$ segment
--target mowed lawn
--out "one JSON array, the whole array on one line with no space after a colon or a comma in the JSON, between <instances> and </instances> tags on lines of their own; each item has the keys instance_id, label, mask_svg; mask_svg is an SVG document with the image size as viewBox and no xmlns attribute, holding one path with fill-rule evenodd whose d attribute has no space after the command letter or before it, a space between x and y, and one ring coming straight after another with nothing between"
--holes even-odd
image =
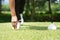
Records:
<instances>
[{"instance_id":1,"label":"mowed lawn","mask_svg":"<svg viewBox=\"0 0 60 40\"><path fill-rule=\"evenodd\" d=\"M0 40L60 40L60 22L54 22L57 28L57 30L48 30L47 28L49 24L52 24L49 22L24 22L24 23L19 30L13 30L11 24L12 23L0 23Z\"/></svg>"}]
</instances>

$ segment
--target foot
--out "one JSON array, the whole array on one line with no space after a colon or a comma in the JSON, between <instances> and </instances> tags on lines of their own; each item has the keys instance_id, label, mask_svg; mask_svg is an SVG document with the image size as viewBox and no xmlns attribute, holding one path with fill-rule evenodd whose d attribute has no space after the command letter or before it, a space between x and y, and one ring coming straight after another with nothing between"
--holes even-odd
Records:
<instances>
[{"instance_id":1,"label":"foot","mask_svg":"<svg viewBox=\"0 0 60 40\"><path fill-rule=\"evenodd\" d=\"M24 21L23 22L23 17L22 19L18 21L17 25L17 29L21 29L20 28Z\"/></svg>"},{"instance_id":2,"label":"foot","mask_svg":"<svg viewBox=\"0 0 60 40\"><path fill-rule=\"evenodd\" d=\"M24 19L23 21L23 17L20 21L19 19L20 24L23 25Z\"/></svg>"},{"instance_id":3,"label":"foot","mask_svg":"<svg viewBox=\"0 0 60 40\"><path fill-rule=\"evenodd\" d=\"M20 13L20 18L22 18L18 21L21 23L22 26L23 22L24 22L22 13Z\"/></svg>"}]
</instances>

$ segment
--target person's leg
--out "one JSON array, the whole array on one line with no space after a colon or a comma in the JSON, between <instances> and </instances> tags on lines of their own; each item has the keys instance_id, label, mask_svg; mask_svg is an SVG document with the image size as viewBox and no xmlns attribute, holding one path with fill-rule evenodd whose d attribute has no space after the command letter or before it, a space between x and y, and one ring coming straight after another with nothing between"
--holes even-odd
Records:
<instances>
[{"instance_id":1,"label":"person's leg","mask_svg":"<svg viewBox=\"0 0 60 40\"><path fill-rule=\"evenodd\" d=\"M19 24L22 24L23 22L23 18L22 14L24 9L25 1L26 0L16 0L16 2L14 3L16 3L15 7L16 11L15 9L17 17L19 22L18 21L17 25L19 29Z\"/></svg>"},{"instance_id":2,"label":"person's leg","mask_svg":"<svg viewBox=\"0 0 60 40\"><path fill-rule=\"evenodd\" d=\"M21 25L22 25L24 21L22 12L20 15L20 17L19 21Z\"/></svg>"},{"instance_id":3,"label":"person's leg","mask_svg":"<svg viewBox=\"0 0 60 40\"><path fill-rule=\"evenodd\" d=\"M16 0L16 2L14 3L16 3L15 7L16 11L16 14L18 18L19 21L22 17L23 9L24 11L25 0ZM20 16L21 16L21 17L20 18Z\"/></svg>"}]
</instances>

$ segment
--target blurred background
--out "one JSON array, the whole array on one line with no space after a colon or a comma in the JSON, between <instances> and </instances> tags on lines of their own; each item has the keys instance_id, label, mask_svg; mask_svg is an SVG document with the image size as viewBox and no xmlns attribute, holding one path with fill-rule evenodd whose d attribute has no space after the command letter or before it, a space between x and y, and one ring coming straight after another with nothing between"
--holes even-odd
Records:
<instances>
[{"instance_id":1,"label":"blurred background","mask_svg":"<svg viewBox=\"0 0 60 40\"><path fill-rule=\"evenodd\" d=\"M26 0L26 1L23 13L24 21L27 22L32 22L30 21L37 22L50 22L51 20L51 16L49 12L49 2L48 1L50 0ZM10 22L11 18L9 6L9 0L0 0L0 22ZM54 23L55 22L60 22L60 0L51 0L51 4L52 14L54 15L52 15Z\"/></svg>"}]
</instances>

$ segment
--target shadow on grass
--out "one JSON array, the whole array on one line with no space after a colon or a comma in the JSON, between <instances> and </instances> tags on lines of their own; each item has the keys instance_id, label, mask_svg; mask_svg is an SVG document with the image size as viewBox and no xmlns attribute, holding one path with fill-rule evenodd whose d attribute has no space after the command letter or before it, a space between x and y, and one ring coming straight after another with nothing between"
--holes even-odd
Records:
<instances>
[{"instance_id":1,"label":"shadow on grass","mask_svg":"<svg viewBox=\"0 0 60 40\"><path fill-rule=\"evenodd\" d=\"M32 25L34 26L30 25L22 25L27 27L23 27L20 29L24 30L28 29L29 30L48 30L48 26L42 26L44 25L41 26L37 25L39 26ZM57 30L60 30L60 27L57 27Z\"/></svg>"},{"instance_id":2,"label":"shadow on grass","mask_svg":"<svg viewBox=\"0 0 60 40\"><path fill-rule=\"evenodd\" d=\"M60 30L59 26L57 29Z\"/></svg>"},{"instance_id":3,"label":"shadow on grass","mask_svg":"<svg viewBox=\"0 0 60 40\"><path fill-rule=\"evenodd\" d=\"M48 26L36 26L26 25L22 25L27 27L23 27L20 29L24 30L28 29L29 30L48 30ZM60 30L59 26L58 28L57 26L57 30Z\"/></svg>"},{"instance_id":4,"label":"shadow on grass","mask_svg":"<svg viewBox=\"0 0 60 40\"><path fill-rule=\"evenodd\" d=\"M30 26L30 29L33 30L47 30L47 27L40 26L42 27L38 26Z\"/></svg>"},{"instance_id":5,"label":"shadow on grass","mask_svg":"<svg viewBox=\"0 0 60 40\"><path fill-rule=\"evenodd\" d=\"M49 27L41 26L32 26L28 25L27 27L23 27L20 29L24 30L28 29L29 30L49 30L47 28ZM24 26L26 26L25 24Z\"/></svg>"},{"instance_id":6,"label":"shadow on grass","mask_svg":"<svg viewBox=\"0 0 60 40\"><path fill-rule=\"evenodd\" d=\"M9 22L10 22L11 18L11 15L9 14L2 14L4 13L0 14L0 23Z\"/></svg>"}]
</instances>

